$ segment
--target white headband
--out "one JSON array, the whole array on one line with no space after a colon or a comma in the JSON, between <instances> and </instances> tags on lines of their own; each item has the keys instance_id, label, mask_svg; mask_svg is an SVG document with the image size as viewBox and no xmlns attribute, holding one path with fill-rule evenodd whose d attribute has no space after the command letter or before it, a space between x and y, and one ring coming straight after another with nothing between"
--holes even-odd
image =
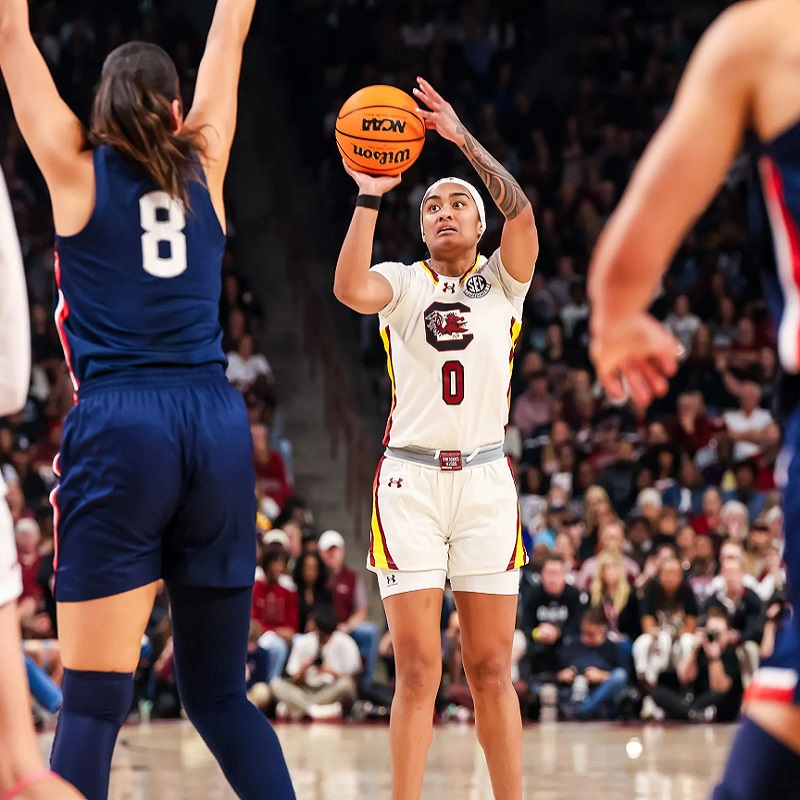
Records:
<instances>
[{"instance_id":1,"label":"white headband","mask_svg":"<svg viewBox=\"0 0 800 800\"><path fill-rule=\"evenodd\" d=\"M456 177L447 177L438 180L431 185L426 191L421 202L420 209L420 223L422 232L424 238L424 229L422 225L422 216L425 202L433 191L439 186L446 183L454 183L463 187L467 190L474 201L477 207L481 224L481 233L483 234L486 229L486 219L484 202L476 187L467 181Z\"/></svg>"}]
</instances>

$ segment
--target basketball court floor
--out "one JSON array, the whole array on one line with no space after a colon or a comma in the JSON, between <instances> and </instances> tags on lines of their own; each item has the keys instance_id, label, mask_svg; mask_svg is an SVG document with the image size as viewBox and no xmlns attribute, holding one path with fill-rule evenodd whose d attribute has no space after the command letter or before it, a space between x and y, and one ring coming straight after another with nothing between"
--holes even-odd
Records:
<instances>
[{"instance_id":1,"label":"basketball court floor","mask_svg":"<svg viewBox=\"0 0 800 800\"><path fill-rule=\"evenodd\" d=\"M709 791L721 771L734 726L649 726L599 723L553 723L525 727L524 735L525 800L574 800L581 797L596 800L708 800ZM234 796L202 741L188 722L154 722L123 727L114 758L109 800L233 800ZM298 800L389 800L389 733L387 725L277 725L296 785ZM423 796L424 800L493 800L488 775L472 726L456 724L436 729ZM48 754L53 733L41 736L42 753ZM270 800L269 788L265 787L264 800Z\"/></svg>"}]
</instances>

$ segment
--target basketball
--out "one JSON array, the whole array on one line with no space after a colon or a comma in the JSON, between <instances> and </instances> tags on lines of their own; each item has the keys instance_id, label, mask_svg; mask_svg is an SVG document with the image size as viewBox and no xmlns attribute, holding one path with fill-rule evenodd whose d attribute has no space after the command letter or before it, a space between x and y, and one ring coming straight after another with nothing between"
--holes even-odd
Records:
<instances>
[{"instance_id":1,"label":"basketball","mask_svg":"<svg viewBox=\"0 0 800 800\"><path fill-rule=\"evenodd\" d=\"M356 171L377 175L395 175L408 169L419 157L425 141L425 122L416 111L417 103L412 96L395 87L384 85L374 85L359 90L344 103L337 117L335 133L337 145L346 163Z\"/></svg>"}]
</instances>

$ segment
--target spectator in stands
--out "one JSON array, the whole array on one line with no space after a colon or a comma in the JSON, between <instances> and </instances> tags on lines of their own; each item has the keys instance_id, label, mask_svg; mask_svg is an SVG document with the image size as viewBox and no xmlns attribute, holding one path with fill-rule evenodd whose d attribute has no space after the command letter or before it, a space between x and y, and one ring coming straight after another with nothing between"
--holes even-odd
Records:
<instances>
[{"instance_id":1,"label":"spectator in stands","mask_svg":"<svg viewBox=\"0 0 800 800\"><path fill-rule=\"evenodd\" d=\"M270 659L267 671L267 683L282 674L289 655L289 650L294 637L298 632L298 624L299 610L297 593L281 584L280 579L286 568L286 553L281 549L270 549L265 553L261 564L264 574L264 578L255 582L253 590L252 619L260 624L262 633L257 645L266 651Z\"/></svg>"},{"instance_id":2,"label":"spectator in stands","mask_svg":"<svg viewBox=\"0 0 800 800\"><path fill-rule=\"evenodd\" d=\"M688 571L691 567L695 559L697 552L697 535L694 530L690 525L685 524L680 527L675 537L675 542L678 552L678 557L684 570Z\"/></svg>"},{"instance_id":3,"label":"spectator in stands","mask_svg":"<svg viewBox=\"0 0 800 800\"><path fill-rule=\"evenodd\" d=\"M627 519L625 529L626 539L624 549L625 554L635 562L639 568L643 567L653 550L653 527L648 519L635 510Z\"/></svg>"},{"instance_id":4,"label":"spectator in stands","mask_svg":"<svg viewBox=\"0 0 800 800\"><path fill-rule=\"evenodd\" d=\"M750 520L754 520L761 515L765 507L766 497L764 493L758 491L756 481L758 474L758 468L753 460L746 460L737 463L734 467L734 475L737 487L723 494L724 501L736 500L743 504L747 509Z\"/></svg>"},{"instance_id":5,"label":"spectator in stands","mask_svg":"<svg viewBox=\"0 0 800 800\"><path fill-rule=\"evenodd\" d=\"M763 632L763 614L765 609L761 600L755 592L744 585L744 572L742 562L735 558L727 558L721 563L720 574L724 581L724 589L716 592L705 601L704 610L708 611L714 607L723 608L733 635L734 643L745 642L760 643Z\"/></svg>"},{"instance_id":6,"label":"spectator in stands","mask_svg":"<svg viewBox=\"0 0 800 800\"><path fill-rule=\"evenodd\" d=\"M766 522L757 519L751 526L745 545L745 560L744 564L745 572L760 581L767 571L767 558L774 549L770 527Z\"/></svg>"},{"instance_id":7,"label":"spectator in stands","mask_svg":"<svg viewBox=\"0 0 800 800\"><path fill-rule=\"evenodd\" d=\"M637 676L644 685L649 688L656 685L661 674L674 666L693 644L698 614L698 605L691 588L685 578L679 561L673 557L663 562L656 577L645 586L640 607L643 634L634 642L633 653Z\"/></svg>"},{"instance_id":8,"label":"spectator in stands","mask_svg":"<svg viewBox=\"0 0 800 800\"><path fill-rule=\"evenodd\" d=\"M333 607L322 606L314 610L314 630L299 636L293 646L287 667L288 679L277 678L270 685L278 704L277 716L298 721L306 716L312 719L340 719L349 712L356 698L356 678L361 668L361 659L358 648L352 638L338 629L339 622Z\"/></svg>"},{"instance_id":9,"label":"spectator in stands","mask_svg":"<svg viewBox=\"0 0 800 800\"><path fill-rule=\"evenodd\" d=\"M301 633L309 632L309 624L313 621L313 611L314 607L333 605L333 595L327 586L328 582L328 575L326 566L317 552L305 552L297 561L294 571L294 582L297 587L299 602L299 621L298 628Z\"/></svg>"},{"instance_id":10,"label":"spectator in stands","mask_svg":"<svg viewBox=\"0 0 800 800\"><path fill-rule=\"evenodd\" d=\"M672 332L684 348L684 358L688 355L691 349L693 337L701 324L700 318L691 313L689 298L682 294L675 298L672 311L665 319L665 324Z\"/></svg>"},{"instance_id":11,"label":"spectator in stands","mask_svg":"<svg viewBox=\"0 0 800 800\"><path fill-rule=\"evenodd\" d=\"M519 429L524 439L530 437L538 426L547 425L551 420L551 410L553 402L553 398L549 391L547 373L543 370L529 374L527 390L513 401L510 420L512 425Z\"/></svg>"},{"instance_id":12,"label":"spectator in stands","mask_svg":"<svg viewBox=\"0 0 800 800\"><path fill-rule=\"evenodd\" d=\"M612 551L606 551L599 558L598 569L589 590L589 608L602 608L612 640L622 645L623 650L629 655L632 651L632 644L641 634L641 622L637 595L626 578L622 559Z\"/></svg>"},{"instance_id":13,"label":"spectator in stands","mask_svg":"<svg viewBox=\"0 0 800 800\"><path fill-rule=\"evenodd\" d=\"M252 334L244 333L239 341L237 350L227 353L228 363L226 374L231 383L244 393L253 388L259 378L263 379L267 387L271 388L274 383L274 374L264 354L254 352L253 339Z\"/></svg>"},{"instance_id":14,"label":"spectator in stands","mask_svg":"<svg viewBox=\"0 0 800 800\"><path fill-rule=\"evenodd\" d=\"M628 689L629 677L627 669L627 656L619 646L608 638L608 626L602 608L594 607L585 611L580 624L580 635L566 639L559 655L559 671L557 677L560 685L569 688L559 695L567 701L559 704L563 710L579 719L589 719L599 716L615 717Z\"/></svg>"},{"instance_id":15,"label":"spectator in stands","mask_svg":"<svg viewBox=\"0 0 800 800\"><path fill-rule=\"evenodd\" d=\"M687 574L688 579L695 595L699 600L703 600L708 596L709 586L718 572L718 564L715 557L713 540L708 536L698 536L695 545L695 555Z\"/></svg>"},{"instance_id":16,"label":"spectator in stands","mask_svg":"<svg viewBox=\"0 0 800 800\"><path fill-rule=\"evenodd\" d=\"M722 496L720 490L716 487L712 487L707 488L703 494L701 514L691 520L691 524L699 535L710 534L719 540L720 535L719 531L721 524Z\"/></svg>"},{"instance_id":17,"label":"spectator in stands","mask_svg":"<svg viewBox=\"0 0 800 800\"><path fill-rule=\"evenodd\" d=\"M708 613L691 646L687 648L678 666L677 674L682 691L676 691L665 686L653 686L652 698L670 719L730 722L738 717L744 691L740 664L736 653L735 640L724 611L714 607Z\"/></svg>"},{"instance_id":18,"label":"spectator in stands","mask_svg":"<svg viewBox=\"0 0 800 800\"><path fill-rule=\"evenodd\" d=\"M728 434L734 443L734 460L740 461L757 456L761 451L767 440L767 430L773 419L769 411L759 407L761 399L761 390L757 383L745 382L740 386L739 397L739 409L725 411L724 419Z\"/></svg>"},{"instance_id":19,"label":"spectator in stands","mask_svg":"<svg viewBox=\"0 0 800 800\"><path fill-rule=\"evenodd\" d=\"M625 533L621 523L614 521L603 526L600 531L598 547L598 554L586 560L583 564L576 579L576 585L579 590L585 592L589 591L591 584L598 572L601 556L605 553L612 553L621 559L627 579L632 582L640 575L640 569L637 563L624 553L625 541Z\"/></svg>"},{"instance_id":20,"label":"spectator in stands","mask_svg":"<svg viewBox=\"0 0 800 800\"><path fill-rule=\"evenodd\" d=\"M328 571L328 588L333 595L333 601L339 623L338 629L350 635L356 642L364 660L364 668L361 675L360 685L362 689L369 686L373 679L380 639L379 631L375 624L367 619L367 605L366 592L360 576L353 570L345 565L345 542L341 534L334 530L327 530L320 535L318 548L320 556Z\"/></svg>"},{"instance_id":21,"label":"spectator in stands","mask_svg":"<svg viewBox=\"0 0 800 800\"><path fill-rule=\"evenodd\" d=\"M540 581L525 587L521 599L521 629L526 637L528 652L526 667L534 685L532 688L535 692L541 683L552 680L558 670L558 655L564 636L578 634L583 606L580 593L575 587L567 584L565 564L560 557L548 554L542 566Z\"/></svg>"},{"instance_id":22,"label":"spectator in stands","mask_svg":"<svg viewBox=\"0 0 800 800\"><path fill-rule=\"evenodd\" d=\"M282 507L291 494L293 490L286 471L282 456L276 451L271 450L269 443L269 432L267 426L262 424L251 425L251 432L253 440L253 458L256 477L256 489L259 496L267 495Z\"/></svg>"},{"instance_id":23,"label":"spectator in stands","mask_svg":"<svg viewBox=\"0 0 800 800\"><path fill-rule=\"evenodd\" d=\"M718 530L727 540L742 544L745 540L749 530L749 523L750 519L748 510L746 505L736 500L728 500L723 504L720 514L720 524Z\"/></svg>"}]
</instances>

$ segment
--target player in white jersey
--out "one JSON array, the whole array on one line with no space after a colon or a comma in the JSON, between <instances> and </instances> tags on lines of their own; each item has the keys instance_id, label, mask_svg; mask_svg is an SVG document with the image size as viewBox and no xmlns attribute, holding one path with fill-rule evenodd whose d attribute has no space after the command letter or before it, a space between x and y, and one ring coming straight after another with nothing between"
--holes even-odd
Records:
<instances>
[{"instance_id":1,"label":"player in white jersey","mask_svg":"<svg viewBox=\"0 0 800 800\"><path fill-rule=\"evenodd\" d=\"M538 241L532 208L517 182L466 130L449 104L425 81L419 78L415 95L430 109L421 111L428 127L459 147L477 171L506 220L499 249L487 259L477 251L486 223L483 202L476 188L461 179L445 178L433 184L424 195L420 212L422 236L431 258L411 265L385 263L369 268L380 197L399 183L400 177L371 177L345 168L359 186L357 206L337 264L334 292L340 301L363 314L379 314L393 391L392 409L384 440L387 450L377 469L368 567L377 574L394 646L398 679L391 720L392 800L417 800L420 796L442 666L439 624L445 580L450 579L458 607L464 665L474 701L478 738L485 752L496 800L522 800L521 727L518 701L511 682L511 653L516 617L519 569L527 560L521 537L516 489L509 464L503 455L503 439L508 417L511 368L522 312L538 252Z\"/></svg>"},{"instance_id":2,"label":"player in white jersey","mask_svg":"<svg viewBox=\"0 0 800 800\"><path fill-rule=\"evenodd\" d=\"M68 784L44 768L33 729L30 700L22 655L16 601L23 589L13 533L13 522L5 500L6 486L0 474L0 796L5 800L16 798L31 800L78 800L82 796ZM31 356L27 296L22 259L5 182L0 173L0 417L15 413L24 405L28 392Z\"/></svg>"}]
</instances>

